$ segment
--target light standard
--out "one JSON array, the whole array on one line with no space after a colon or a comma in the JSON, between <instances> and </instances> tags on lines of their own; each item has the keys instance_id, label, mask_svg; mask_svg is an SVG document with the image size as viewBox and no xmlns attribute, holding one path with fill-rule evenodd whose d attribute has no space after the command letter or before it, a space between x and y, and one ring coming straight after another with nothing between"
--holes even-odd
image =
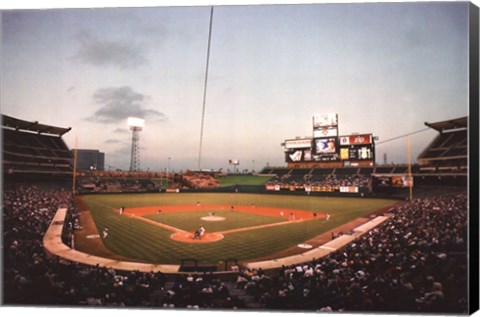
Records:
<instances>
[{"instance_id":1,"label":"light standard","mask_svg":"<svg viewBox=\"0 0 480 317\"><path fill-rule=\"evenodd\" d=\"M255 166L254 168L255 162L255 160L252 160L252 175L255 171Z\"/></svg>"},{"instance_id":2,"label":"light standard","mask_svg":"<svg viewBox=\"0 0 480 317\"><path fill-rule=\"evenodd\" d=\"M129 126L132 133L131 159L130 164L130 172L136 172L140 171L140 157L139 136L139 132L142 131L145 125L145 120L141 118L129 117L127 121L128 126Z\"/></svg>"}]
</instances>

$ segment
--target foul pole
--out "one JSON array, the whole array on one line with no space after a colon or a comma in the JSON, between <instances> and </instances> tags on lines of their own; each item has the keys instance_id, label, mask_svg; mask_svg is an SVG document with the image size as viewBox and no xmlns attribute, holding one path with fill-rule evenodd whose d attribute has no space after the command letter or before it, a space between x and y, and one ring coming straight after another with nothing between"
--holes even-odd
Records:
<instances>
[{"instance_id":1,"label":"foul pole","mask_svg":"<svg viewBox=\"0 0 480 317\"><path fill-rule=\"evenodd\" d=\"M411 160L411 151L410 136L407 136L407 152L408 176L409 196L409 201L411 201L413 197L413 183L412 179Z\"/></svg>"},{"instance_id":2,"label":"foul pole","mask_svg":"<svg viewBox=\"0 0 480 317\"><path fill-rule=\"evenodd\" d=\"M77 156L78 142L78 138L76 138L75 141L74 158L73 176L72 189L72 193L75 194L76 186L76 176L77 160Z\"/></svg>"}]
</instances>

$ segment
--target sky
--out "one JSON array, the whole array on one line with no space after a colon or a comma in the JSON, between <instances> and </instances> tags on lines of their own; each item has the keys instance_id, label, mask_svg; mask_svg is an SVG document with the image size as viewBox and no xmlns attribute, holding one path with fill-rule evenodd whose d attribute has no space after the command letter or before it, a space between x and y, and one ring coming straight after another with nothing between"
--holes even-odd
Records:
<instances>
[{"instance_id":1,"label":"sky","mask_svg":"<svg viewBox=\"0 0 480 317\"><path fill-rule=\"evenodd\" d=\"M97 149L105 153L106 169L129 169L132 134L126 122L129 116L145 117L145 127L140 134L140 166L142 170L163 170L168 167L176 171L191 169L233 169L227 162L232 159L240 160L239 169L260 170L266 166L286 166L282 142L287 139L312 136L312 115L338 113L339 135L355 133L371 133L378 138L376 150L377 163L383 163L385 152L388 163L407 163L407 147L405 138L383 143L395 137L425 129L425 122L434 122L468 116L468 6L468 2L332 3L257 5L214 5L206 96L204 95L210 14L210 5L64 9L4 9L1 13L1 113L21 119L73 129L62 137L69 148ZM413 162L438 133L430 130L411 135ZM205 96L205 106L201 158L198 166L203 103Z\"/></svg>"}]
</instances>

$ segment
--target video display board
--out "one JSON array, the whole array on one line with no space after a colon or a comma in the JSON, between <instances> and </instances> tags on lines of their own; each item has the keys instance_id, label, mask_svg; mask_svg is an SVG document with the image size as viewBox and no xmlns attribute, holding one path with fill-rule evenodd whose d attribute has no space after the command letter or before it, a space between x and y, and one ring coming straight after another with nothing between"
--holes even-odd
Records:
<instances>
[{"instance_id":1,"label":"video display board","mask_svg":"<svg viewBox=\"0 0 480 317\"><path fill-rule=\"evenodd\" d=\"M339 159L339 156L337 142L337 137L331 137L329 138L318 138L313 140L312 155L314 161L335 161Z\"/></svg>"},{"instance_id":2,"label":"video display board","mask_svg":"<svg viewBox=\"0 0 480 317\"><path fill-rule=\"evenodd\" d=\"M341 136L339 137L340 153L340 160L344 161L348 160L355 161L370 160L374 161L374 151L373 138L371 134L364 134L360 135L353 135Z\"/></svg>"},{"instance_id":3,"label":"video display board","mask_svg":"<svg viewBox=\"0 0 480 317\"><path fill-rule=\"evenodd\" d=\"M336 138L331 137L333 138L322 138L314 139L314 153L316 154L320 154L335 153L337 148L336 142Z\"/></svg>"},{"instance_id":4,"label":"video display board","mask_svg":"<svg viewBox=\"0 0 480 317\"><path fill-rule=\"evenodd\" d=\"M364 145L360 146L356 146L342 147L340 149L340 158L342 161L345 160L351 160L355 161L360 160L373 160L374 158L374 153L372 145Z\"/></svg>"},{"instance_id":5,"label":"video display board","mask_svg":"<svg viewBox=\"0 0 480 317\"><path fill-rule=\"evenodd\" d=\"M348 166L360 163L374 165L375 160L374 139L372 134L356 134L339 136L338 121L338 114L334 113L313 115L313 129L312 138L298 138L290 140L286 140L283 144L285 147L285 157L286 162L342 162L343 166Z\"/></svg>"}]
</instances>

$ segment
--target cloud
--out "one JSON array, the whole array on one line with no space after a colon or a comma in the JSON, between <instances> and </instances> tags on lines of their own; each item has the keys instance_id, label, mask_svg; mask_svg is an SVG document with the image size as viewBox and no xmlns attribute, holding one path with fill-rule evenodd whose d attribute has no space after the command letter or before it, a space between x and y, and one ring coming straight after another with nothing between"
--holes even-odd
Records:
<instances>
[{"instance_id":1,"label":"cloud","mask_svg":"<svg viewBox=\"0 0 480 317\"><path fill-rule=\"evenodd\" d=\"M134 68L147 63L146 57L144 56L145 48L137 43L117 40L101 40L88 33L84 32L78 35L80 46L75 57L78 60L89 65L105 67L116 67L121 69Z\"/></svg>"},{"instance_id":2,"label":"cloud","mask_svg":"<svg viewBox=\"0 0 480 317\"><path fill-rule=\"evenodd\" d=\"M117 144L122 142L122 141L115 139L109 139L104 142L106 144Z\"/></svg>"},{"instance_id":3,"label":"cloud","mask_svg":"<svg viewBox=\"0 0 480 317\"><path fill-rule=\"evenodd\" d=\"M129 133L129 130L127 129L122 128L118 128L113 131L115 133L124 134Z\"/></svg>"},{"instance_id":4,"label":"cloud","mask_svg":"<svg viewBox=\"0 0 480 317\"><path fill-rule=\"evenodd\" d=\"M159 121L165 120L165 115L157 110L145 108L145 104L148 100L149 97L140 93L136 92L130 87L125 86L123 87L111 87L98 89L93 95L94 102L102 106L90 117L86 118L87 121L103 123L118 123L124 121L125 123L128 117L138 117L150 120ZM121 131L117 129L119 133Z\"/></svg>"}]
</instances>

